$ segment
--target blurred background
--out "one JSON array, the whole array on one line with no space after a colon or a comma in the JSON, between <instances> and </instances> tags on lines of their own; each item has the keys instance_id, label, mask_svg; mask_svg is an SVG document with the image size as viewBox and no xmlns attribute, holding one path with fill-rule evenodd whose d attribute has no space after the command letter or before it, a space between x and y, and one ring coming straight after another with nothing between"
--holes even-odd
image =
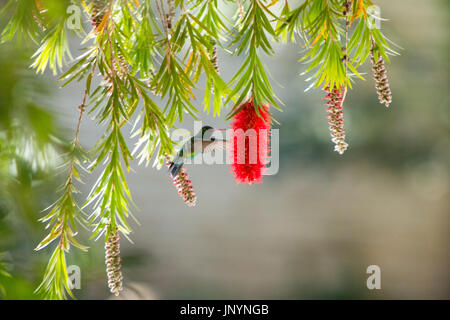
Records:
<instances>
[{"instance_id":1,"label":"blurred background","mask_svg":"<svg viewBox=\"0 0 450 320\"><path fill-rule=\"evenodd\" d=\"M342 157L333 151L320 90L302 92L309 86L299 74L306 68L298 62L301 49L300 44L276 45L276 57L266 57L265 62L273 78L275 91L285 104L284 112L273 111L280 128L280 169L277 175L264 177L262 185L245 186L236 184L227 165L186 167L198 196L197 207L189 208L179 198L166 172L135 164L127 179L139 210L133 210L141 225L133 224L132 244L123 239L121 245L126 289L122 298L163 299L407 299L450 299L449 169L450 157L448 1L377 0L382 12L382 32L404 49L387 66L394 101L389 109L378 103L369 63L362 67L367 81L357 81L345 104L345 124L350 148ZM0 251L4 267L13 277L9 278L0 274L0 297L8 299L36 299L33 291L40 281L51 250L32 251L44 234L43 225L37 221L43 210L58 197L57 188L64 177L55 174L56 169L43 166L37 161L29 162L33 155L52 157L65 150L63 143L54 150L42 150L39 145L27 147L13 168L4 166L7 149L0 152ZM75 84L60 90L53 75L37 76L29 69L29 53L2 44L0 48L0 130L10 130L11 136L0 135L0 146L3 139L26 139L28 127L44 141L73 138L84 86ZM73 292L80 299L105 299L110 297L107 289L102 240L89 242L89 232L81 230L82 243L90 245L90 252L83 253L74 248L68 257L68 264L80 265L82 288ZM82 125L80 139L86 149L91 148L104 130L86 116ZM230 79L242 61L218 52L223 78ZM381 290L368 290L366 285L368 265L378 265L381 269ZM85 176L80 201L84 200L99 171ZM203 115L203 122L217 127L228 127L224 119ZM77 54L79 40L74 37L72 53ZM192 130L192 122L186 121L181 127ZM30 96L20 95L25 87ZM292 1L293 7L302 1Z\"/></svg>"}]
</instances>

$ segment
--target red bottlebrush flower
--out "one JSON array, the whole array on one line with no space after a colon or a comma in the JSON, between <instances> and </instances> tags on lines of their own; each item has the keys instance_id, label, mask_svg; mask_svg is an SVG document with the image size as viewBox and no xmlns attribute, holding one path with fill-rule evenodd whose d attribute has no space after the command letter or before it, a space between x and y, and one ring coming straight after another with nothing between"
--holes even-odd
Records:
<instances>
[{"instance_id":1,"label":"red bottlebrush flower","mask_svg":"<svg viewBox=\"0 0 450 320\"><path fill-rule=\"evenodd\" d=\"M231 154L233 157L231 166L237 183L261 183L262 177L267 159L269 148L269 137L271 125L269 106L264 105L259 107L259 115L255 109L253 100L245 102L241 107L241 109L234 117L232 123L232 130L230 148Z\"/></svg>"},{"instance_id":2,"label":"red bottlebrush flower","mask_svg":"<svg viewBox=\"0 0 450 320\"><path fill-rule=\"evenodd\" d=\"M326 87L324 90L328 93L324 98L326 101L325 105L327 106L327 116L329 127L330 133L332 140L335 144L334 150L340 154L342 154L348 149L348 145L345 141L345 134L343 112L343 90L335 87L331 91L329 87Z\"/></svg>"},{"instance_id":3,"label":"red bottlebrush flower","mask_svg":"<svg viewBox=\"0 0 450 320\"><path fill-rule=\"evenodd\" d=\"M189 178L184 168L181 168L177 176L173 179L173 183L177 190L179 195L188 206L192 207L196 205L197 197L193 189L192 182ZM172 162L167 159L166 166L169 167Z\"/></svg>"}]
</instances>

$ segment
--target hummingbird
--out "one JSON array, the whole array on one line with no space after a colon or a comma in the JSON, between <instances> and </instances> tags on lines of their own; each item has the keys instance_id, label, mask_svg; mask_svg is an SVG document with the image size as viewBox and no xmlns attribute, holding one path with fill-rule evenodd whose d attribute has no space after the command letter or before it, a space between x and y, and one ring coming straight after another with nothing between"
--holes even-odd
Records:
<instances>
[{"instance_id":1,"label":"hummingbird","mask_svg":"<svg viewBox=\"0 0 450 320\"><path fill-rule=\"evenodd\" d=\"M215 129L210 126L203 126L199 132L195 135L190 138L181 148L176 155L173 160L169 167L169 172L174 179L177 176L184 164L184 159L193 159L197 154L202 153L207 153L212 152L215 150L223 150L226 148L227 140L216 139L216 138L212 136L215 131L223 131L227 129Z\"/></svg>"}]
</instances>

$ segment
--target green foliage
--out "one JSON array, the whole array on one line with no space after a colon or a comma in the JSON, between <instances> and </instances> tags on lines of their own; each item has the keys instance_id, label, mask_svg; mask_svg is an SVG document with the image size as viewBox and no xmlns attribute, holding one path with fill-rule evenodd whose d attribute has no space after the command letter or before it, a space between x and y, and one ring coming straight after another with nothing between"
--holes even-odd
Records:
<instances>
[{"instance_id":1,"label":"green foliage","mask_svg":"<svg viewBox=\"0 0 450 320\"><path fill-rule=\"evenodd\" d=\"M50 259L47 267L44 274L43 281L36 290L37 293L42 293L47 299L54 300L62 300L67 298L67 295L73 297L73 296L69 287L68 276L66 262L64 249L62 245L56 247Z\"/></svg>"},{"instance_id":2,"label":"green foliage","mask_svg":"<svg viewBox=\"0 0 450 320\"><path fill-rule=\"evenodd\" d=\"M49 262L42 281L36 292L40 293L48 299L65 299L67 294L73 297L68 284L68 277L65 258L65 252L69 251L71 245L75 246L84 251L88 248L80 244L75 238L77 234L77 224L87 225L81 213L81 211L73 195L79 192L74 185L74 180L81 181L80 175L77 169L83 167L80 159L84 159L76 142L74 142L71 149L66 157L68 160L66 164L63 168L69 172L67 179L61 189L62 195L50 208L48 214L39 220L47 224L46 229L51 228L49 233L39 244L35 250L40 250L46 247L56 240L59 241Z\"/></svg>"},{"instance_id":3,"label":"green foliage","mask_svg":"<svg viewBox=\"0 0 450 320\"><path fill-rule=\"evenodd\" d=\"M356 24L348 45L348 49L352 54L356 66L363 64L368 58L373 41L376 47L375 53L377 58L379 53L386 61L390 61L389 55L398 55L398 53L391 48L388 43L390 41L382 34L380 29L373 26L375 22L374 18L369 17L365 19L358 19L355 24ZM364 2L361 10L365 10L359 14L367 14L368 4ZM353 17L357 17L358 13L356 6L353 13Z\"/></svg>"},{"instance_id":4,"label":"green foliage","mask_svg":"<svg viewBox=\"0 0 450 320\"><path fill-rule=\"evenodd\" d=\"M349 1L339 0L306 0L297 8L292 9L287 1L279 8L279 1L257 0L238 1L166 0L91 0L74 2L84 8L84 20L93 27L81 42L85 46L76 60L72 59L67 42L70 33L81 35L79 31L70 31L67 26L67 7L71 1L10 0L1 13L10 16L2 34L2 41L26 38L38 43L32 66L38 72L44 72L48 67L56 74L66 67L69 60L74 64L58 78L64 87L74 81L84 81L86 88L82 103L75 138L64 158L66 162L64 168L67 178L62 188L60 197L41 221L51 230L37 248L41 249L53 243L57 243L38 291L48 298L62 299L72 295L68 286L65 256L71 245L86 250L75 238L77 225L86 223L92 230L94 239L103 236L107 239L118 230L127 236L133 231L130 224L132 197L125 175L135 158L147 165L154 159L155 165L160 166L168 155L173 154L174 144L169 133L187 115L195 120L201 115L194 103L194 90L204 85L204 111L220 117L223 108L232 102L229 119L237 113L245 99L252 98L257 112L262 105L269 104L281 110L261 54L274 55L273 42L279 40L295 42L300 35L306 51L300 60L308 65L306 72L310 73L313 87L348 87L355 76L361 77L356 69L367 59L374 42L376 53L387 59L387 54L394 54L381 32L370 27L367 9L373 3L369 0L352 0L352 13L343 14ZM105 131L89 155L89 170L105 165L84 206L77 203L75 181L80 181L79 173L85 159L78 141L79 128L85 108L101 124L105 126ZM234 51L234 55L244 57L243 63L229 82L223 79L212 62L216 48ZM131 121L135 121L132 134L138 141L131 152L122 129ZM238 12L232 20L221 13L221 7L232 3ZM34 134L44 140L50 133L40 132L40 126L30 119ZM3 151L22 145L26 142L11 144L1 140ZM36 108L30 101L22 105L31 110ZM16 112L12 101L5 112ZM85 220L81 208L92 211ZM48 157L48 150L39 148L45 151L42 157ZM161 99L164 106L159 106L156 99ZM98 73L100 80L94 79Z\"/></svg>"},{"instance_id":5,"label":"green foliage","mask_svg":"<svg viewBox=\"0 0 450 320\"><path fill-rule=\"evenodd\" d=\"M8 273L7 269L7 266L5 262L5 254L4 252L0 252L0 279L5 278L9 278L12 276ZM5 295L5 289L1 282L0 283L0 296Z\"/></svg>"},{"instance_id":6,"label":"green foliage","mask_svg":"<svg viewBox=\"0 0 450 320\"><path fill-rule=\"evenodd\" d=\"M54 72L52 73L56 75L66 62L68 58L72 59L69 49L67 41L67 36L65 27L63 22L53 28L45 37L41 46L36 52L33 57L35 57L35 61L32 65L33 68L36 68L37 72L44 72L48 63L50 68Z\"/></svg>"},{"instance_id":7,"label":"green foliage","mask_svg":"<svg viewBox=\"0 0 450 320\"><path fill-rule=\"evenodd\" d=\"M350 0L352 11L345 15L344 5L346 1L338 0L329 0L321 1L307 0L296 9L290 11L286 6L282 18L287 23L280 23L277 28L277 34L282 34L284 39L294 40L295 34L300 34L305 44L306 51L300 61L309 64L304 73L311 73L311 77L307 79L312 81L311 87L350 87L352 78L357 77L364 80L356 68L366 61L372 45L372 39L374 39L383 57L389 61L386 52L394 54L381 32L374 24L376 17L372 17L367 13L367 9L374 4L369 0ZM351 24L357 25L354 29ZM352 72L347 72L347 68Z\"/></svg>"},{"instance_id":8,"label":"green foliage","mask_svg":"<svg viewBox=\"0 0 450 320\"><path fill-rule=\"evenodd\" d=\"M1 41L4 42L12 40L17 34L17 40L19 44L25 40L31 40L37 43L40 32L39 27L36 22L36 18L38 23L42 21L42 17L41 17L35 1L33 0L28 0L18 1L10 0L2 9L3 15L9 11L12 11L11 18L1 34Z\"/></svg>"},{"instance_id":9,"label":"green foliage","mask_svg":"<svg viewBox=\"0 0 450 320\"><path fill-rule=\"evenodd\" d=\"M28 68L29 62L29 54L25 51L16 50L7 45L3 45L0 49L0 69L4 72L0 78L0 214L1 225L5 222L4 214L12 221L12 213L21 223L22 230L26 230L27 221L31 220L33 225L36 219L35 213L43 208L36 208L36 201L46 199L35 192L43 183L45 177L53 174L55 167L59 165L65 156L60 157L60 153L68 150L67 146L63 141L55 124L51 113L42 107L47 101L48 90L41 80L37 80L33 72ZM8 280L2 253L0 260L0 282L5 283L5 291L15 286L13 280ZM32 294L26 286L18 283L17 291L22 290L31 296ZM60 218L69 213L65 208L61 208L58 212ZM5 296L11 297L10 292L4 292ZM49 243L53 239L49 237L45 240ZM2 235L7 232L2 228ZM15 239L10 234L9 239ZM57 216L56 212L50 214ZM10 273L16 278L15 273ZM76 218L74 213L72 219Z\"/></svg>"},{"instance_id":10,"label":"green foliage","mask_svg":"<svg viewBox=\"0 0 450 320\"><path fill-rule=\"evenodd\" d=\"M240 30L231 44L237 44L236 53L238 55L245 53L247 57L243 64L231 81L236 86L230 96L230 100L236 94L240 94L234 105L233 112L227 117L230 118L240 111L239 107L246 97L249 92L254 100L255 109L259 112L259 108L266 103L271 103L273 106L278 107L275 95L259 54L258 49L262 49L266 54L275 54L268 36L276 38L275 32L268 18L274 15L261 0L251 0L250 5L245 16Z\"/></svg>"}]
</instances>

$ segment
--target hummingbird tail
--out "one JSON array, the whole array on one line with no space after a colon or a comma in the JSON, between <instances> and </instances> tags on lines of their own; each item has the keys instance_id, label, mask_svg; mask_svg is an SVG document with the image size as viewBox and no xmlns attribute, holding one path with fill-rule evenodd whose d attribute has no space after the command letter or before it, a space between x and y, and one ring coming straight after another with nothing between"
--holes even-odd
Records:
<instances>
[{"instance_id":1,"label":"hummingbird tail","mask_svg":"<svg viewBox=\"0 0 450 320\"><path fill-rule=\"evenodd\" d=\"M173 161L169 167L169 173L171 174L172 178L174 178L176 177L183 166L183 163L174 163Z\"/></svg>"}]
</instances>

